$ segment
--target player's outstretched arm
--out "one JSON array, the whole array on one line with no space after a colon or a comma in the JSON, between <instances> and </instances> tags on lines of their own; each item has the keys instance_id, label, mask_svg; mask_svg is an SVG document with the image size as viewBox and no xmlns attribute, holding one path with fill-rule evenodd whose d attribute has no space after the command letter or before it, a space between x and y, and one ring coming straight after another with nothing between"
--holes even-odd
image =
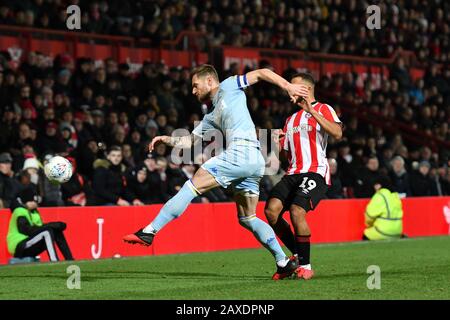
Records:
<instances>
[{"instance_id":1,"label":"player's outstretched arm","mask_svg":"<svg viewBox=\"0 0 450 320\"><path fill-rule=\"evenodd\" d=\"M249 84L252 85L256 83L261 80L269 82L274 84L286 91L289 95L292 102L295 102L297 97L298 97L305 93L305 86L297 84L293 84L269 69L264 68L262 69L258 69L247 73L246 78Z\"/></svg>"},{"instance_id":2,"label":"player's outstretched arm","mask_svg":"<svg viewBox=\"0 0 450 320\"><path fill-rule=\"evenodd\" d=\"M194 136L192 133L191 135L179 137L162 136L158 136L154 137L149 146L149 152L153 151L157 144L162 143L163 143L172 147L184 148L188 148L191 147L194 141Z\"/></svg>"}]
</instances>

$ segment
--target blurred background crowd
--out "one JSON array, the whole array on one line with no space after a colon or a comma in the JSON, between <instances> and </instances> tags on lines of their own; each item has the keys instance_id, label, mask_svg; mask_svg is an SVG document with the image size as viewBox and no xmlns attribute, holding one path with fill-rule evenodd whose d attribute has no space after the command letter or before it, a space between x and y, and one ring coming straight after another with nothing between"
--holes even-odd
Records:
<instances>
[{"instance_id":1,"label":"blurred background crowd","mask_svg":"<svg viewBox=\"0 0 450 320\"><path fill-rule=\"evenodd\" d=\"M208 38L204 45L219 45L223 44L242 47L270 48L376 57L388 57L399 48L415 51L419 60L425 63L432 61L443 63L450 63L450 3L440 0L380 1L336 0L292 0L284 1L262 0L207 0L195 1L173 0L137 1L103 0L99 1L77 0L73 1L53 0L2 0L0 7L0 24L11 24L21 26L66 30L66 9L69 4L76 4L80 6L82 14L82 31L87 32L128 36L150 40L152 46L157 46L164 40L173 40L181 30L187 30L204 32ZM370 30L366 28L366 8L373 4L379 5L382 13L381 30Z\"/></svg>"},{"instance_id":2,"label":"blurred background crowd","mask_svg":"<svg viewBox=\"0 0 450 320\"><path fill-rule=\"evenodd\" d=\"M163 40L173 39L181 29L204 31L211 44L229 44L234 46L261 47L368 56L389 56L399 48L413 50L425 69L425 76L415 81L409 76L408 67L402 57L396 60L390 71L390 78L382 81L380 88L374 89L369 77L362 87L357 85L356 74L345 73L317 79L317 99L333 106L345 125L343 142L329 140L328 153L333 185L328 192L329 198L370 197L373 193L372 184L380 175L389 177L394 190L405 196L433 196L450 195L449 150L408 143L400 135L386 132L380 127L365 123L341 109L343 101L401 123L443 141L449 141L450 98L449 35L450 9L446 1L383 1L379 4L388 14L382 18L382 32L373 32L365 28L356 12L360 12L365 2L332 0L314 1L118 1L71 1L81 6L83 31L136 36L148 39L156 46ZM129 65L108 58L100 64L88 58L74 59L66 54L52 58L40 52L29 52L16 69L9 69L9 54L3 51L0 55L0 206L9 208L22 184L31 183L36 185L43 200L42 206L79 205L137 205L166 202L193 175L198 165L172 163L169 148L161 144L149 155L147 146L155 135L169 135L177 128L193 129L206 110L191 93L190 68L170 67L161 62L146 61L137 72L132 72ZM0 1L0 23L33 27L65 29L65 1ZM269 84L261 83L246 89L249 110L258 129L282 129L285 119L296 110L281 90ZM55 153L68 157L74 165L75 173L69 182L60 186L50 183L43 174L42 165ZM230 201L230 190L216 189L195 200L201 202ZM283 174L284 162L277 175L265 176L261 184L261 200L265 200L269 191ZM221 76L221 80L240 71L233 63ZM283 75L287 78L296 70L285 70ZM260 67L272 68L269 63L262 61Z\"/></svg>"}]
</instances>

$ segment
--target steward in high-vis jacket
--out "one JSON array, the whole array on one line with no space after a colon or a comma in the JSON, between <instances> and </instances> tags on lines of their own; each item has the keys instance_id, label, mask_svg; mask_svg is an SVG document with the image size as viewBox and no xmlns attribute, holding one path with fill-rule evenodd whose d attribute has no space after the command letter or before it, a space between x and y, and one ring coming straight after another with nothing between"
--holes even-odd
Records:
<instances>
[{"instance_id":1,"label":"steward in high-vis jacket","mask_svg":"<svg viewBox=\"0 0 450 320\"><path fill-rule=\"evenodd\" d=\"M398 193L389 191L389 182L384 179L380 179L374 183L375 193L366 208L365 215L365 220L366 228L364 231L363 240L378 240L398 238L402 237L403 226L402 221L403 215L402 204Z\"/></svg>"},{"instance_id":2,"label":"steward in high-vis jacket","mask_svg":"<svg viewBox=\"0 0 450 320\"><path fill-rule=\"evenodd\" d=\"M52 222L44 224L37 209L39 201L39 197L34 187L31 185L26 187L18 193L17 200L18 206L14 208L10 219L7 240L8 252L16 258L34 257L47 250L50 261L59 261L56 249L55 242L66 260L73 260L73 256L67 243L63 232L66 228L66 224L62 222Z\"/></svg>"}]
</instances>

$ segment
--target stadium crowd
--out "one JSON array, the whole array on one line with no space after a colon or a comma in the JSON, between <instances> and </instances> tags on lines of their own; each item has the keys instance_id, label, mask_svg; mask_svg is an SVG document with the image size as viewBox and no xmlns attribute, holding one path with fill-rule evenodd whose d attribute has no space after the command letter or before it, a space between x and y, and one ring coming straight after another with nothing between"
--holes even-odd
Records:
<instances>
[{"instance_id":1,"label":"stadium crowd","mask_svg":"<svg viewBox=\"0 0 450 320\"><path fill-rule=\"evenodd\" d=\"M177 165L171 161L169 148L160 144L151 155L147 150L148 142L156 135L170 135L175 128L193 129L195 122L202 118L204 110L191 93L190 70L186 68L169 68L162 63L145 62L137 74L131 74L128 64L119 64L111 58L98 67L91 59L83 58L75 61L68 55L57 56L53 61L39 52L31 52L16 70L9 69L4 55L0 65L0 198L4 207L10 206L23 177L23 170L28 173L32 182L37 185L45 206L65 205L136 205L166 202L196 170L196 164ZM359 197L370 197L373 192L371 183L380 175L389 175L396 191L409 196L450 195L450 175L448 150L433 152L426 146L415 146L404 143L401 134L387 135L381 128L359 123L357 118L341 114L340 105L331 103L345 123L344 140L338 143L330 139L328 148L333 184L328 194L330 198ZM427 73L427 79L416 86L409 81L401 85L401 78L395 71L379 90L370 90L368 85L359 94L352 74L346 74L320 79L316 91L349 92L354 92L353 101L429 133L449 141L449 72L431 68ZM277 88L266 83L261 83L247 89L248 106L257 128L273 129L282 127L287 116L294 111L294 107ZM42 164L54 154L70 157L76 172L69 182L60 186L52 184L43 175ZM265 176L261 184L261 200L265 199L269 191L283 173L281 168L278 175ZM218 189L201 197L197 201L228 201L228 190ZM233 66L223 76L237 73ZM261 67L271 67L263 63Z\"/></svg>"},{"instance_id":2,"label":"stadium crowd","mask_svg":"<svg viewBox=\"0 0 450 320\"><path fill-rule=\"evenodd\" d=\"M379 57L392 55L397 49L412 50L426 72L424 77L415 81L411 78L405 61L400 55L390 70L390 78L382 82L380 88L373 88L369 78L362 86L357 85L356 75L351 73L323 76L317 83L317 94L334 92L336 99L326 96L323 101L333 106L345 124L344 140L338 143L330 139L328 150L333 184L328 193L329 198L370 197L373 192L371 183L381 175L390 177L393 189L407 196L450 195L449 150L435 150L403 141L401 133L391 135L342 111L339 104L345 101L378 114L385 119L399 121L428 135L444 141L450 141L449 121L450 117L450 61L449 38L450 9L447 1L377 1L382 11L382 29L375 31L365 28L367 2L354 0L256 1L169 1L69 1L80 6L82 14L82 30L86 32L131 36L150 41L151 46L158 46L162 40L171 40L182 30L204 31L209 45L227 44L235 46L258 47ZM191 93L190 70L186 68L169 68L163 63L146 61L137 73L132 73L129 66L107 58L100 66L87 57L75 60L67 54L51 58L39 52L30 52L16 69L10 69L8 53L1 52L0 61L0 207L11 207L15 195L27 177L38 187L44 206L69 205L138 205L166 202L196 170L197 164L177 165L170 160L170 148L160 144L152 154L147 153L148 142L156 135L169 135L177 128L192 129L206 110ZM61 0L1 0L0 5L0 24L66 30L66 9L69 2ZM285 119L295 110L285 95L272 85L262 83L247 89L248 106L257 128L272 129L283 127ZM60 186L52 184L43 175L42 166L54 153L69 157L75 167L75 173L69 182ZM284 172L281 168L277 175L265 176L261 184L261 199L265 200L269 191ZM228 201L230 196L227 190L218 189L207 193L195 201ZM239 73L236 65L231 65L222 78ZM287 79L293 70L286 70L284 74ZM271 66L261 61L261 68Z\"/></svg>"},{"instance_id":3,"label":"stadium crowd","mask_svg":"<svg viewBox=\"0 0 450 320\"><path fill-rule=\"evenodd\" d=\"M443 63L450 63L450 5L447 1L431 0L394 1L388 0L374 1L380 7L381 17L381 30L366 29L367 7L374 2L351 0L302 0L280 1L258 0L220 0L186 1L177 0L135 1L104 0L96 1L77 0L73 1L55 0L2 0L0 6L0 24L66 30L66 9L69 4L78 4L82 10L81 25L84 32L129 36L146 39L154 46L158 46L161 41L174 39L181 30L201 31L208 35L207 45L216 45L225 44L235 46L287 49L301 51L344 54L377 57L390 56L398 49L415 51L420 62L432 61Z\"/></svg>"}]
</instances>

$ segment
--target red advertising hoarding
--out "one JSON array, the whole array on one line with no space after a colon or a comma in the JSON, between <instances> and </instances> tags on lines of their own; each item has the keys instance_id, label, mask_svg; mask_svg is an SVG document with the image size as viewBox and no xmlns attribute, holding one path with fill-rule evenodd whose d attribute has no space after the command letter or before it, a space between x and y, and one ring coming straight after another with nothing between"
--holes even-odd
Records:
<instances>
[{"instance_id":1,"label":"red advertising hoarding","mask_svg":"<svg viewBox=\"0 0 450 320\"><path fill-rule=\"evenodd\" d=\"M44 208L40 209L44 222L61 221L67 222L66 237L76 259L87 259L110 258L116 255L125 256L138 256L228 250L261 247L252 235L238 224L235 203L215 203L213 204L192 204L182 216L167 226L159 233L151 247L133 246L122 242L122 237L149 223L155 216L162 205L154 205L142 207L76 207ZM364 226L364 211L368 199L351 199L347 200L323 200L316 210L307 216L312 232L312 243L318 243L356 241L361 239ZM449 234L449 227L444 216L444 210L450 211L450 197L431 197L429 198L411 198L403 199L404 217L404 231L409 237L441 235ZM9 258L6 247L6 238L10 214L8 210L0 210L0 263L7 263ZM264 202L258 204L257 215L265 220L263 212Z\"/></svg>"}]
</instances>

